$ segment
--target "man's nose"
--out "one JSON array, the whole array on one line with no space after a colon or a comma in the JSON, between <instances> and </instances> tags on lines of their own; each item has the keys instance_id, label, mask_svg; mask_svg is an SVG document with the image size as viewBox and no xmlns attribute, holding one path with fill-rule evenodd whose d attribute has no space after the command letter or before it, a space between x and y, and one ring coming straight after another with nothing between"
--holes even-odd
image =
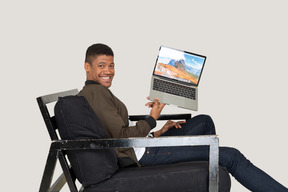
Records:
<instances>
[{"instance_id":1,"label":"man's nose","mask_svg":"<svg viewBox=\"0 0 288 192\"><path fill-rule=\"evenodd\" d=\"M105 75L106 74L110 74L112 70L111 69L110 67L105 67L104 70Z\"/></svg>"}]
</instances>

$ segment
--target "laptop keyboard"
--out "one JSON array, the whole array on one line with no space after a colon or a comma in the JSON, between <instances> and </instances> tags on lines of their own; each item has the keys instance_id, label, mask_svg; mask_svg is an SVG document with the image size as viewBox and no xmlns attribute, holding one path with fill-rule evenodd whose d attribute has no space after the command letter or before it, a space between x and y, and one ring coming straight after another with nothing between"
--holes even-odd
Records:
<instances>
[{"instance_id":1,"label":"laptop keyboard","mask_svg":"<svg viewBox=\"0 0 288 192\"><path fill-rule=\"evenodd\" d=\"M157 79L154 78L153 87L153 89L159 91L175 95L184 97L195 100L196 99L195 92L196 94L196 90L195 88L183 86L176 84L165 81L164 81Z\"/></svg>"}]
</instances>

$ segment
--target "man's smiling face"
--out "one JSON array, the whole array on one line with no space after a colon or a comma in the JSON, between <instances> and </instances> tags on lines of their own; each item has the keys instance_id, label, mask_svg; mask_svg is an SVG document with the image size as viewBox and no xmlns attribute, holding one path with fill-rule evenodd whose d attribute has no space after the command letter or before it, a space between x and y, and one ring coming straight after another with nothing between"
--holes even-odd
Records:
<instances>
[{"instance_id":1,"label":"man's smiling face","mask_svg":"<svg viewBox=\"0 0 288 192\"><path fill-rule=\"evenodd\" d=\"M113 78L115 73L114 68L114 57L112 56L102 55L98 55L98 57L97 55L91 64L90 64L87 62L85 62L85 68L87 76L87 80L92 80L108 88L111 86Z\"/></svg>"}]
</instances>

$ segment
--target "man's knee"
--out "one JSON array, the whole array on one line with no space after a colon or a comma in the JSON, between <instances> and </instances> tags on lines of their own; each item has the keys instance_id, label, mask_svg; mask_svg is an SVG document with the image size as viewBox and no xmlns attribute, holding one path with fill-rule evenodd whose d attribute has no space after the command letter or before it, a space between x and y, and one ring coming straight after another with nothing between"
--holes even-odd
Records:
<instances>
[{"instance_id":1,"label":"man's knee","mask_svg":"<svg viewBox=\"0 0 288 192\"><path fill-rule=\"evenodd\" d=\"M198 115L194 117L190 118L192 119L197 120L204 122L213 122L213 120L209 115L203 114L199 114L201 115Z\"/></svg>"},{"instance_id":2,"label":"man's knee","mask_svg":"<svg viewBox=\"0 0 288 192\"><path fill-rule=\"evenodd\" d=\"M202 118L209 122L213 122L213 121L212 117L206 114L203 114L199 116L202 116Z\"/></svg>"},{"instance_id":3,"label":"man's knee","mask_svg":"<svg viewBox=\"0 0 288 192\"><path fill-rule=\"evenodd\" d=\"M236 156L242 155L240 151L238 149L230 147L220 147L220 153L222 153L222 154L231 158L238 157Z\"/></svg>"},{"instance_id":4,"label":"man's knee","mask_svg":"<svg viewBox=\"0 0 288 192\"><path fill-rule=\"evenodd\" d=\"M238 149L230 147L220 147L219 150L219 161L220 165L225 166L226 168L232 172L233 172L238 165L241 161L246 160L245 156L241 153Z\"/></svg>"},{"instance_id":5,"label":"man's knee","mask_svg":"<svg viewBox=\"0 0 288 192\"><path fill-rule=\"evenodd\" d=\"M213 120L211 116L204 114L200 114L202 115L198 115L202 122L204 122L208 125L210 125L208 126L212 129L215 129L215 126ZM216 134L215 132L214 134Z\"/></svg>"}]
</instances>

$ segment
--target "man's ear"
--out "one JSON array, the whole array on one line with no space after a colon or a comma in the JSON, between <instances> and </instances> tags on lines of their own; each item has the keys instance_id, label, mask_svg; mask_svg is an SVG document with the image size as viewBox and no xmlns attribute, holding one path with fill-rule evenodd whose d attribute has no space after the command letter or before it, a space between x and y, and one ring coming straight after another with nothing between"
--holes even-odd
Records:
<instances>
[{"instance_id":1,"label":"man's ear","mask_svg":"<svg viewBox=\"0 0 288 192\"><path fill-rule=\"evenodd\" d=\"M91 65L87 62L85 62L84 67L86 72L89 72L91 67Z\"/></svg>"}]
</instances>

